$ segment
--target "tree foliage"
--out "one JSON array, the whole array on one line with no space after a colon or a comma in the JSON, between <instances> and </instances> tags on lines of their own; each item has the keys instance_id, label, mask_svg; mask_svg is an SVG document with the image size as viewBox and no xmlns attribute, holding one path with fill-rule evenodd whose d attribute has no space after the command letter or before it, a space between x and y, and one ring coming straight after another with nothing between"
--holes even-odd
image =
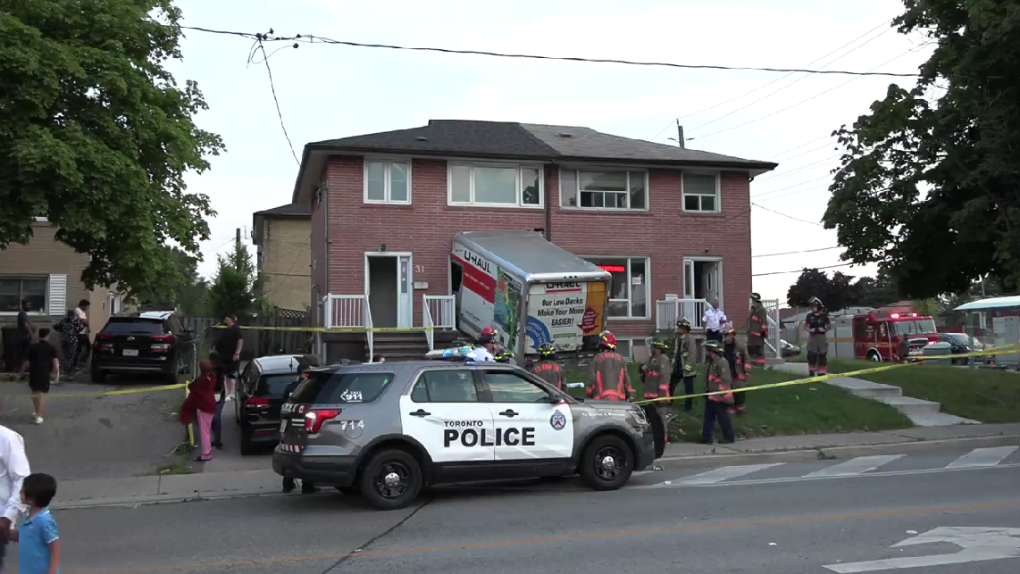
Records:
<instances>
[{"instance_id":1,"label":"tree foliage","mask_svg":"<svg viewBox=\"0 0 1020 574\"><path fill-rule=\"evenodd\" d=\"M141 306L151 307L170 308L179 307L185 315L200 317L209 316L213 314L209 309L209 283L199 275L197 269L198 259L177 248L166 247L177 271L177 277L163 290L169 293L140 293L135 296Z\"/></svg>"},{"instance_id":2,"label":"tree foliage","mask_svg":"<svg viewBox=\"0 0 1020 574\"><path fill-rule=\"evenodd\" d=\"M883 307L901 299L895 280L885 271L880 270L876 277L861 277L854 283L855 297L854 305L865 307Z\"/></svg>"},{"instance_id":3,"label":"tree foliage","mask_svg":"<svg viewBox=\"0 0 1020 574\"><path fill-rule=\"evenodd\" d=\"M232 314L242 317L250 317L267 311L268 307L261 295L264 286L263 281L258 275L249 253L244 245L237 243L230 254L218 257L218 267L209 290L209 307L214 317L221 317Z\"/></svg>"},{"instance_id":4,"label":"tree foliage","mask_svg":"<svg viewBox=\"0 0 1020 574\"><path fill-rule=\"evenodd\" d=\"M1020 10L1015 0L989 0L969 2L954 0L904 0L905 12L893 22L901 33L925 36L935 52L922 66L916 87L889 86L885 99L873 103L869 114L835 132L844 150L841 168L836 171L824 220L826 228L837 228L839 243L847 248L843 257L856 263L880 262L894 278L905 296L924 298L965 291L977 277L989 274L1014 291L1020 283L1020 47Z\"/></svg>"},{"instance_id":5,"label":"tree foliage","mask_svg":"<svg viewBox=\"0 0 1020 574\"><path fill-rule=\"evenodd\" d=\"M877 277L863 277L854 281L854 277L836 271L831 278L817 269L804 269L797 282L788 289L788 304L793 307L807 307L811 297L818 297L829 310L838 310L853 306L876 307L885 306L898 300L897 286L887 274L880 272Z\"/></svg>"},{"instance_id":6,"label":"tree foliage","mask_svg":"<svg viewBox=\"0 0 1020 574\"><path fill-rule=\"evenodd\" d=\"M205 217L213 215L206 195L186 193L185 172L202 172L210 166L205 158L222 150L220 137L195 127L193 116L207 106L195 82L179 87L164 66L169 59L179 59L180 11L168 0L3 0L0 9L0 250L13 242L26 244L31 238L32 216L45 216L58 227L57 239L91 258L81 277L88 286L114 284L135 294L168 294L168 287L179 280L179 271L166 245L175 244L186 254L197 255L200 241L209 238Z\"/></svg>"}]
</instances>

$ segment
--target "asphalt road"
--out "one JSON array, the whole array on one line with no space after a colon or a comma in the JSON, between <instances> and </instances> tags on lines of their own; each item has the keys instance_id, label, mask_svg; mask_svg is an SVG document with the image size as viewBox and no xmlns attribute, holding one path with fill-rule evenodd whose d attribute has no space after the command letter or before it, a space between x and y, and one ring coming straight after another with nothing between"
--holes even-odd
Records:
<instances>
[{"instance_id":1,"label":"asphalt road","mask_svg":"<svg viewBox=\"0 0 1020 574\"><path fill-rule=\"evenodd\" d=\"M882 462L893 466L886 474L840 477L830 468L847 461L827 461L773 466L738 475L731 469L677 469L642 475L635 488L600 494L577 488L571 481L550 484L441 489L413 509L383 513L366 508L358 500L330 492L310 496L290 495L140 507L57 511L62 539L63 573L130 574L205 572L318 574L328 572L359 574L399 572L470 574L601 572L669 572L819 574L835 572L829 566L882 559L920 557L960 552L960 546L944 543L890 547L939 527L1020 528L1020 469L1016 452L989 468L947 468L961 453L904 457ZM1020 570L1019 557L974 563L916 568L907 572L1013 574ZM852 462L858 472L875 465L873 458ZM988 458L983 454L967 460L977 464ZM719 472L733 478L718 481Z\"/></svg>"}]
</instances>

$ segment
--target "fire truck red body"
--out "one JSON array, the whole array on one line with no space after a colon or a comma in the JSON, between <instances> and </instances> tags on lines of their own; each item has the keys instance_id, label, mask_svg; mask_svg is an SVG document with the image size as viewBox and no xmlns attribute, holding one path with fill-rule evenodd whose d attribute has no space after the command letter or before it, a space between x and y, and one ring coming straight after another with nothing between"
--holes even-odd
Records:
<instances>
[{"instance_id":1,"label":"fire truck red body","mask_svg":"<svg viewBox=\"0 0 1020 574\"><path fill-rule=\"evenodd\" d=\"M901 359L902 343L905 339L909 346L908 356L920 355L925 345L939 341L935 323L931 316L914 313L892 313L884 314L869 313L855 315L853 319L854 358L876 361L896 361Z\"/></svg>"}]
</instances>

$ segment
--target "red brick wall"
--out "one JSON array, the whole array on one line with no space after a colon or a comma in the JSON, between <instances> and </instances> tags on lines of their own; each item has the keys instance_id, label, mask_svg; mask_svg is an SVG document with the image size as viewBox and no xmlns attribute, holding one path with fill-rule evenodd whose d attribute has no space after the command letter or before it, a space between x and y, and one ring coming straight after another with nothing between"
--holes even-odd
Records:
<instances>
[{"instance_id":1,"label":"red brick wall","mask_svg":"<svg viewBox=\"0 0 1020 574\"><path fill-rule=\"evenodd\" d=\"M559 208L558 170L547 166L545 183L552 206L551 240L560 246L579 255L650 256L652 294L649 302L650 320L610 319L609 328L619 335L648 336L654 329L655 301L663 299L666 293L682 294L683 256L713 256L723 258L724 308L741 324L751 287L749 180L743 172L722 175L722 213L698 214L682 212L679 170L650 170L650 211L637 213L597 212ZM453 235L460 231L487 230L530 230L546 227L545 210L525 209L457 207L447 206L446 161L414 159L412 167L412 205L363 204L363 160L359 157L334 157L327 166L329 189L329 220L332 244L329 255L329 292L336 294L361 294L364 290L364 252L377 250L382 242L390 252L405 251L413 253L414 281L428 281L428 291L415 291L414 325L421 325L421 294L444 295L448 293L448 258Z\"/></svg>"},{"instance_id":2,"label":"red brick wall","mask_svg":"<svg viewBox=\"0 0 1020 574\"><path fill-rule=\"evenodd\" d=\"M311 288L310 311L316 322L320 320L318 316L318 305L324 295L328 293L326 273L327 263L327 249L325 229L325 221L323 212L326 201L316 202L313 193L311 215L311 248L310 252L312 261L311 276ZM327 199L323 194L323 200Z\"/></svg>"}]
</instances>

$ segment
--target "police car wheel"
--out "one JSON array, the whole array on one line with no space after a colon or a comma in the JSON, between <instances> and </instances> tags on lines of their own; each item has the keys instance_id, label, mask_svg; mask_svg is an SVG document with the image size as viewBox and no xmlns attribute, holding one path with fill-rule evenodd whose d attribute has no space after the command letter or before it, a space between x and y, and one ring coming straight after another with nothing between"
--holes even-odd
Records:
<instances>
[{"instance_id":1,"label":"police car wheel","mask_svg":"<svg viewBox=\"0 0 1020 574\"><path fill-rule=\"evenodd\" d=\"M363 498L373 506L383 510L394 510L408 506L419 496L423 482L423 475L420 466L412 455L403 450L393 449L379 452L372 457L362 471L359 478L359 485Z\"/></svg>"},{"instance_id":2,"label":"police car wheel","mask_svg":"<svg viewBox=\"0 0 1020 574\"><path fill-rule=\"evenodd\" d=\"M610 435L594 438L585 450L579 470L582 479L589 488L602 491L619 489L628 482L634 468L633 454L627 444L618 437Z\"/></svg>"}]
</instances>

